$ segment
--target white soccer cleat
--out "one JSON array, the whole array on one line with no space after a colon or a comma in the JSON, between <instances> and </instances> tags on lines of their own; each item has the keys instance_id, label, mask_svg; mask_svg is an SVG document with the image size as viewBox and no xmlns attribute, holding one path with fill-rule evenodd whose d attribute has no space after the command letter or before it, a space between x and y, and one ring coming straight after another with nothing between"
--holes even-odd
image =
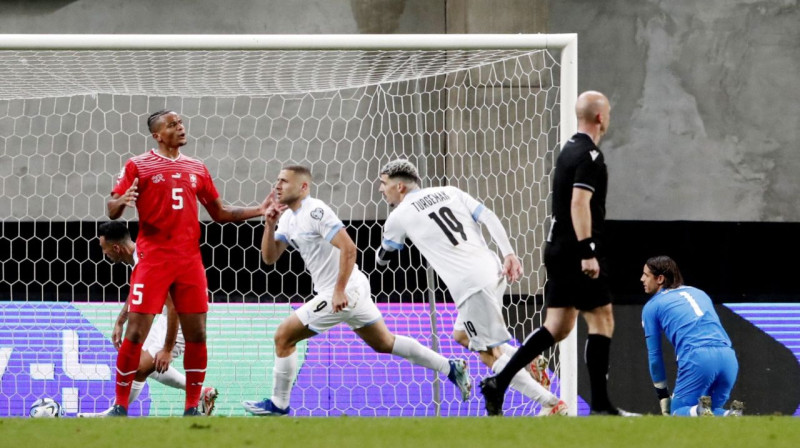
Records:
<instances>
[{"instance_id":1,"label":"white soccer cleat","mask_svg":"<svg viewBox=\"0 0 800 448\"><path fill-rule=\"evenodd\" d=\"M448 375L448 379L460 389L462 401L466 401L469 399L472 386L472 382L468 372L468 367L466 361L462 359L449 360L450 368L450 372Z\"/></svg>"},{"instance_id":2,"label":"white soccer cleat","mask_svg":"<svg viewBox=\"0 0 800 448\"><path fill-rule=\"evenodd\" d=\"M564 416L568 415L568 405L563 400L559 400L555 406L543 406L537 416L549 416L560 415Z\"/></svg>"},{"instance_id":3,"label":"white soccer cleat","mask_svg":"<svg viewBox=\"0 0 800 448\"><path fill-rule=\"evenodd\" d=\"M741 417L745 408L743 401L733 400L731 403L729 410L726 411L725 414L726 417Z\"/></svg>"},{"instance_id":4,"label":"white soccer cleat","mask_svg":"<svg viewBox=\"0 0 800 448\"><path fill-rule=\"evenodd\" d=\"M210 416L215 408L215 401L219 395L218 390L213 387L204 387L201 393L200 398L198 409L201 414L205 416Z\"/></svg>"},{"instance_id":5,"label":"white soccer cleat","mask_svg":"<svg viewBox=\"0 0 800 448\"><path fill-rule=\"evenodd\" d=\"M114 409L113 405L106 410L98 413L78 413L77 416L79 418L102 418L108 416L108 414Z\"/></svg>"},{"instance_id":6,"label":"white soccer cleat","mask_svg":"<svg viewBox=\"0 0 800 448\"><path fill-rule=\"evenodd\" d=\"M546 389L550 390L551 383L551 379L547 371L548 363L548 359L542 355L538 355L531 363L530 366L532 378L536 381L542 386Z\"/></svg>"},{"instance_id":7,"label":"white soccer cleat","mask_svg":"<svg viewBox=\"0 0 800 448\"><path fill-rule=\"evenodd\" d=\"M706 417L713 417L714 415L712 407L712 402L710 396L701 396L698 401L698 406L697 404L696 412L697 416Z\"/></svg>"}]
</instances>

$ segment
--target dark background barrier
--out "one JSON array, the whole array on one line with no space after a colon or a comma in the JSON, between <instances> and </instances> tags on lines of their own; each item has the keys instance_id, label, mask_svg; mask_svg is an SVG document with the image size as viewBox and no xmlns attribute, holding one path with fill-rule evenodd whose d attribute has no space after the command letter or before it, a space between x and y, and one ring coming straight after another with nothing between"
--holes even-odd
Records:
<instances>
[{"instance_id":1,"label":"dark background barrier","mask_svg":"<svg viewBox=\"0 0 800 448\"><path fill-rule=\"evenodd\" d=\"M647 299L638 280L646 258L665 253L678 261L687 283L707 291L717 303L754 302L796 302L800 295L800 287L788 264L778 260L798 252L797 237L800 225L793 223L733 223L612 221L608 225L616 322L609 387L616 405L633 411L658 413L658 406L648 372L647 356L641 324L641 308ZM96 222L0 222L0 253L2 257L0 300L100 301L118 302L127 295L127 268L105 262L96 240ZM205 224L202 247L213 302L284 302L312 294L310 280L298 256L284 256L274 268L260 262L261 224L257 222L235 225ZM794 413L800 400L800 367L794 355L784 346L724 306L717 306L718 313L734 344L740 363L740 376L732 397L746 402L748 414ZM370 276L377 301L422 300L427 290L426 272L419 254L413 249L401 253L392 270L375 270L373 250L362 250L358 262ZM541 306L542 297L518 297L508 309L509 324L520 341L532 330L530 314ZM351 233L360 248L378 247L382 223L348 223L361 230ZM665 342L665 356L671 388L674 384L675 364L670 345ZM579 394L590 397L585 367L579 366ZM586 325L579 323L579 355L582 360ZM445 294L439 293L436 300L447 300ZM130 223L135 237L136 223Z\"/></svg>"},{"instance_id":2,"label":"dark background barrier","mask_svg":"<svg viewBox=\"0 0 800 448\"><path fill-rule=\"evenodd\" d=\"M612 272L611 281L616 304L641 303L645 299L639 280L644 263L649 256L670 255L679 263L687 283L705 290L715 302L794 302L800 300L800 288L792 264L781 261L800 252L800 223L674 222L646 221L608 221L608 234ZM117 301L127 293L127 269L122 266L113 266L102 260L102 253L96 243L96 222L10 222L0 222L0 253L2 257L0 300ZM202 249L213 301L282 301L297 294L311 294L310 280L299 257L285 256L273 268L260 262L259 250L262 228L258 221L239 224L206 223L203 227ZM373 251L380 243L382 222L352 222L347 225L361 252L357 261L371 277L373 290L381 300L397 299L403 290L423 295L426 288L426 274L416 250L401 251L400 262L394 261L390 270L376 270ZM131 230L135 237L137 223L131 222Z\"/></svg>"}]
</instances>

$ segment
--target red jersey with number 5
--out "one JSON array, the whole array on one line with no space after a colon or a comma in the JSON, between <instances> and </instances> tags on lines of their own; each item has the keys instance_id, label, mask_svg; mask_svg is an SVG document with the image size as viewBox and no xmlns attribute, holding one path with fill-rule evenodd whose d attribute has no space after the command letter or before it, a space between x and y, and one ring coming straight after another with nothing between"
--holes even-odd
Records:
<instances>
[{"instance_id":1,"label":"red jersey with number 5","mask_svg":"<svg viewBox=\"0 0 800 448\"><path fill-rule=\"evenodd\" d=\"M131 158L126 163L112 192L121 196L129 189L134 180L138 179L138 198L136 203L139 219L139 229L136 246L140 257L144 260L151 257L163 258L199 256L199 246L200 230L198 216L198 200L205 205L216 200L219 196L209 172L203 162L181 154L176 160L159 155L154 149L145 154Z\"/></svg>"}]
</instances>

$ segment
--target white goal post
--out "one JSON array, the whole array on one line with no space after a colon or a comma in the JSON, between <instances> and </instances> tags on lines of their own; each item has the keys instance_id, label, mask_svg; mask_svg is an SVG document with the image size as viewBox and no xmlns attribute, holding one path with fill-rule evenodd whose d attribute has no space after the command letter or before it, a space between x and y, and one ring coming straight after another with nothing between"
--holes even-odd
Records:
<instances>
[{"instance_id":1,"label":"white goal post","mask_svg":"<svg viewBox=\"0 0 800 448\"><path fill-rule=\"evenodd\" d=\"M542 299L546 278L541 256L548 223L551 176L556 153L577 128L574 106L577 96L577 35L15 35L0 35L0 207L0 248L9 252L0 262L0 327L12 325L0 343L2 385L25 383L11 398L0 396L0 416L15 415L45 392L64 401L67 414L101 408L113 387L103 364L112 365L115 353L107 342L113 320L127 291L125 267L108 265L96 244L96 223L105 220L105 201L124 161L154 146L143 125L150 112L167 107L180 113L188 127L189 141L183 152L206 162L226 204L255 205L268 193L282 163L308 164L314 175L312 194L328 203L348 226L359 248L359 265L372 280L373 292L391 330L417 338L447 356L468 357L475 381L489 372L450 338L455 310L438 279L414 250L393 261L388 272L376 272L372 253L389 210L375 186L379 168L392 158L407 157L419 167L424 186L455 185L496 211L525 267L524 280L509 286L505 306L512 332L520 340L542 323ZM222 225L211 222L203 210L203 248L212 300L209 316L209 383L225 384L217 410L224 415L241 415L237 402L270 394L273 337L277 323L312 291L295 252L274 268L261 265L258 250L261 221ZM484 415L479 392L467 403L459 403L446 381L386 355L373 355L345 330L334 331L303 347L301 371L291 401L297 415ZM551 355L559 394L578 414L576 330ZM180 395L151 381L149 410L142 404L142 414L167 415L181 407ZM13 327L21 316L29 316L43 340L58 342L53 349L40 352L20 348L23 334L30 338L31 327ZM506 415L530 415L535 409L511 397ZM61 365L68 349L82 351L69 366ZM135 231L136 213L129 209L123 216ZM88 349L99 351L93 364L85 360ZM111 383L110 389L89 382Z\"/></svg>"}]
</instances>

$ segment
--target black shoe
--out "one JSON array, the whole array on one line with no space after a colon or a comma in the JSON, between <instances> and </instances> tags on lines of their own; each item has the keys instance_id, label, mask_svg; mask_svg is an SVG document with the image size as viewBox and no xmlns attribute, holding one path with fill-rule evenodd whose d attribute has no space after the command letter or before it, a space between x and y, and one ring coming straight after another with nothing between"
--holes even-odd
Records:
<instances>
[{"instance_id":1,"label":"black shoe","mask_svg":"<svg viewBox=\"0 0 800 448\"><path fill-rule=\"evenodd\" d=\"M496 377L492 376L483 379L480 383L481 392L484 396L486 412L490 416L502 416L502 411L504 399L504 391L501 391L498 386Z\"/></svg>"},{"instance_id":2,"label":"black shoe","mask_svg":"<svg viewBox=\"0 0 800 448\"><path fill-rule=\"evenodd\" d=\"M190 417L201 416L205 415L203 413L199 411L198 407L193 407L186 409L184 413L184 417Z\"/></svg>"},{"instance_id":3,"label":"black shoe","mask_svg":"<svg viewBox=\"0 0 800 448\"><path fill-rule=\"evenodd\" d=\"M124 407L120 405L114 405L112 409L108 412L107 416L110 417L127 417L127 409Z\"/></svg>"}]
</instances>

